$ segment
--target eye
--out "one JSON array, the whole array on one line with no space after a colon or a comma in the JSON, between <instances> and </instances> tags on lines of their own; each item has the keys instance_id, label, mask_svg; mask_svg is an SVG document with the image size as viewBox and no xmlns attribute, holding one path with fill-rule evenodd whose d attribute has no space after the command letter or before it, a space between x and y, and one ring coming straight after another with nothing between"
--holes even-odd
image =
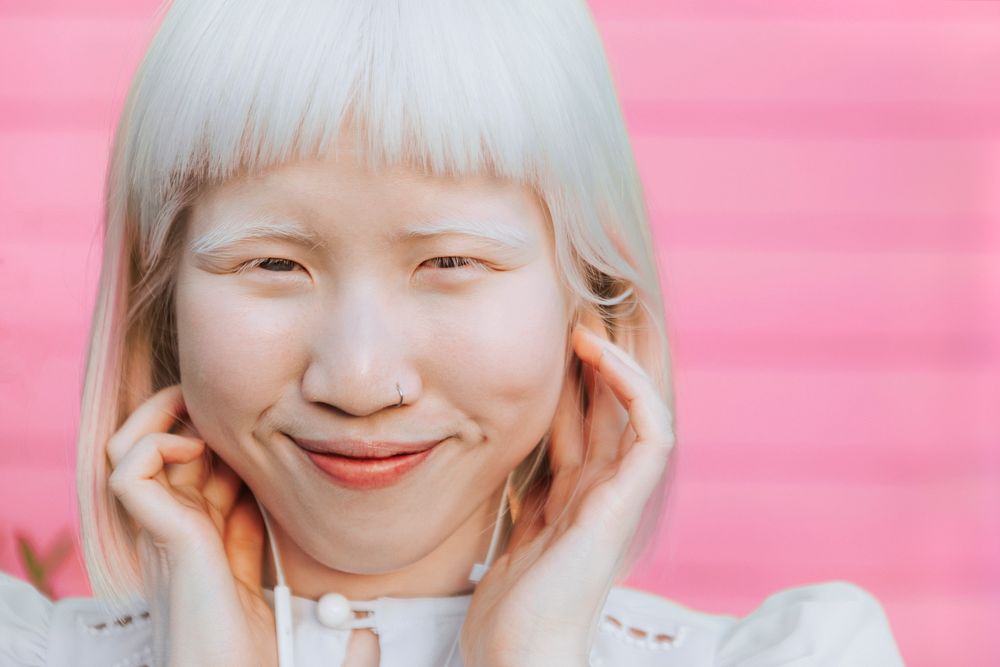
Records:
<instances>
[{"instance_id":1,"label":"eye","mask_svg":"<svg viewBox=\"0 0 1000 667\"><path fill-rule=\"evenodd\" d=\"M296 266L302 266L295 262L287 259L268 257L270 258L258 258L244 263L237 267L236 273L245 273L259 267L269 272L288 272L293 271Z\"/></svg>"},{"instance_id":2,"label":"eye","mask_svg":"<svg viewBox=\"0 0 1000 667\"><path fill-rule=\"evenodd\" d=\"M433 264L437 264L439 268L447 269L460 268L486 268L486 266L482 261L467 257L451 256L437 257L427 261Z\"/></svg>"},{"instance_id":3,"label":"eye","mask_svg":"<svg viewBox=\"0 0 1000 667\"><path fill-rule=\"evenodd\" d=\"M280 258L269 257L253 259L242 264L236 268L236 273L246 273L258 268L274 273L291 272L301 265L294 261ZM435 257L427 261L440 269L459 269L463 268L478 269L487 269L486 264L479 260L467 257L455 256Z\"/></svg>"}]
</instances>

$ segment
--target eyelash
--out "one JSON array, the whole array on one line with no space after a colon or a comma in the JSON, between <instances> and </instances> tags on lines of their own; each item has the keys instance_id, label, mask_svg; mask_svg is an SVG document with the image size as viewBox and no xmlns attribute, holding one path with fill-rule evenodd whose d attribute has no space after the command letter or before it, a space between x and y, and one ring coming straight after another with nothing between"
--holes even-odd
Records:
<instances>
[{"instance_id":1,"label":"eyelash","mask_svg":"<svg viewBox=\"0 0 1000 667\"><path fill-rule=\"evenodd\" d=\"M433 258L427 261L450 260L451 267L440 267L443 268L487 268L484 262L472 258L459 256L443 256ZM290 260L272 257L258 258L244 263L236 268L236 273L246 273L269 262L286 262L298 265L298 263ZM269 271L267 272L281 273L287 271Z\"/></svg>"}]
</instances>

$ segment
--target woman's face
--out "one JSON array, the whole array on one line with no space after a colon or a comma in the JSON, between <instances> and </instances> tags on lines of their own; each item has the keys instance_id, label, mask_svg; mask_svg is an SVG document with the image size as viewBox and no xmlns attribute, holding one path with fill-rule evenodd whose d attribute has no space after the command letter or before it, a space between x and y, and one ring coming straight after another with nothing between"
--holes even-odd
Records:
<instances>
[{"instance_id":1,"label":"woman's face","mask_svg":"<svg viewBox=\"0 0 1000 667\"><path fill-rule=\"evenodd\" d=\"M242 177L202 193L191 210L178 277L175 301L182 389L190 416L203 439L245 480L288 536L316 561L338 570L369 573L394 570L428 555L495 495L510 471L527 456L550 427L564 382L570 305L556 272L552 234L543 207L529 189L489 178L443 179L400 168L377 174L363 169L350 149L341 149L333 158L284 165L255 178ZM400 442L441 441L426 460L389 486L363 489L341 484L318 467L296 441L350 440ZM268 237L267 231L281 230L285 236ZM406 399L400 407L397 382ZM470 233L449 233L454 226Z\"/></svg>"}]
</instances>

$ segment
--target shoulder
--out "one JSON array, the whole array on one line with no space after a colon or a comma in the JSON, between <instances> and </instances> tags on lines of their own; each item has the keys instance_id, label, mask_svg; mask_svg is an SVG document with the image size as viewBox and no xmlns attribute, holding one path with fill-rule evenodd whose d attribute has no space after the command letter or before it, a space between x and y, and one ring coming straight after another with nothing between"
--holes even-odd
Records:
<instances>
[{"instance_id":1,"label":"shoulder","mask_svg":"<svg viewBox=\"0 0 1000 667\"><path fill-rule=\"evenodd\" d=\"M886 667L903 666L903 662L882 606L873 595L861 587L847 581L829 581L784 589L771 594L745 617L699 611L646 591L620 586L611 589L604 608L594 646L594 664L615 667L619 664L697 667L767 667L789 664L805 667L834 664L875 664Z\"/></svg>"},{"instance_id":2,"label":"shoulder","mask_svg":"<svg viewBox=\"0 0 1000 667\"><path fill-rule=\"evenodd\" d=\"M65 598L52 602L29 583L0 571L0 664L13 667L27 667L70 666L81 667L113 665L117 667L135 667L149 663L152 657L151 633L149 615L141 605L134 605L123 613L115 613L100 600L92 598Z\"/></svg>"},{"instance_id":3,"label":"shoulder","mask_svg":"<svg viewBox=\"0 0 1000 667\"><path fill-rule=\"evenodd\" d=\"M836 580L785 589L772 594L746 616L735 621L718 640L718 667L746 667L800 661L802 665L837 664L879 665L886 667L900 667L904 665L884 609L876 597L862 587L847 581Z\"/></svg>"},{"instance_id":4,"label":"shoulder","mask_svg":"<svg viewBox=\"0 0 1000 667\"><path fill-rule=\"evenodd\" d=\"M0 571L0 664L32 667L45 665L45 660L53 603L28 583Z\"/></svg>"}]
</instances>

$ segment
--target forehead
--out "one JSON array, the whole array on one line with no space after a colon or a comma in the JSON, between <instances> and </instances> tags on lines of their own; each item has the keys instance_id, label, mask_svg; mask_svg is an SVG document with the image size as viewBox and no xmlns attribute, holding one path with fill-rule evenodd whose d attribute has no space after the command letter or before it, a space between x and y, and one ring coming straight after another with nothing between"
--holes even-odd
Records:
<instances>
[{"instance_id":1,"label":"forehead","mask_svg":"<svg viewBox=\"0 0 1000 667\"><path fill-rule=\"evenodd\" d=\"M264 200L276 200L305 210L339 204L349 206L361 197L379 196L377 200L369 199L369 207L390 204L415 208L431 205L442 206L474 203L484 208L503 207L525 212L538 204L536 195L530 187L487 175L440 176L419 171L407 166L394 166L375 170L354 160L339 156L307 160L282 164L256 175L240 174L224 182L204 188L195 201L198 207L210 211L244 203L258 205Z\"/></svg>"},{"instance_id":2,"label":"forehead","mask_svg":"<svg viewBox=\"0 0 1000 667\"><path fill-rule=\"evenodd\" d=\"M257 174L242 173L224 182L203 189L192 206L191 226L196 235L214 232L219 239L247 234L259 236L263 226L283 226L292 235L318 229L314 242L321 245L323 231L333 231L339 236L353 234L368 236L379 231L390 241L425 238L450 233L478 234L512 246L541 241L550 234L546 208L535 191L528 186L487 174L455 175L432 174L407 165L373 168L352 145L347 144L319 158L286 163Z\"/></svg>"},{"instance_id":3,"label":"forehead","mask_svg":"<svg viewBox=\"0 0 1000 667\"><path fill-rule=\"evenodd\" d=\"M533 188L489 173L434 173L428 167L412 163L385 163L383 150L369 145L363 137L364 122L348 114L338 128L329 146L323 154L309 159L286 162L252 175L243 170L222 184L209 188L209 197L225 200L236 198L246 200L263 193L270 197L283 197L300 201L302 206L336 204L338 200L349 202L352 194L378 195L380 199L372 204L392 203L398 206L417 207L426 204L445 205L472 198L482 206L499 205L531 209L540 204L540 198Z\"/></svg>"}]
</instances>

